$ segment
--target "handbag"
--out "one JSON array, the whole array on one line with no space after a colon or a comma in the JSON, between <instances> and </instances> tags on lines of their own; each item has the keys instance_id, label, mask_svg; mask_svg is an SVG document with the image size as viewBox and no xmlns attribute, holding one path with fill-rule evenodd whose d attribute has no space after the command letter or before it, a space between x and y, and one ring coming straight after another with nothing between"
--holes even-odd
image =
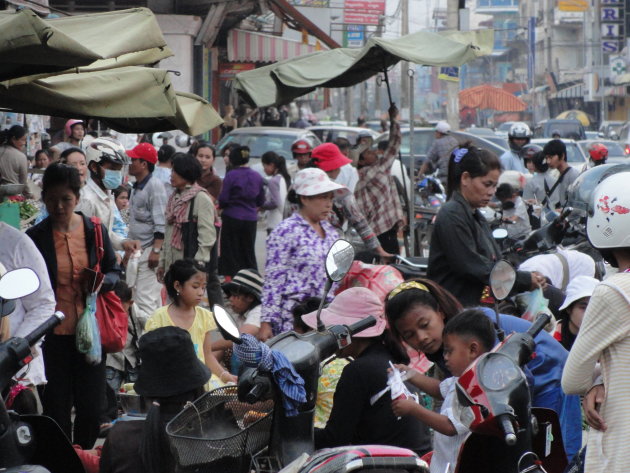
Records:
<instances>
[{"instance_id":1,"label":"handbag","mask_svg":"<svg viewBox=\"0 0 630 473\"><path fill-rule=\"evenodd\" d=\"M105 353L116 353L122 351L126 343L128 328L128 315L124 308L120 299L113 290L103 292L99 292L96 299L96 317L99 328L102 348ZM95 230L96 264L93 271L100 273L100 262L104 256L103 239L103 227L98 217L92 217L91 220L94 224Z\"/></svg>"},{"instance_id":2,"label":"handbag","mask_svg":"<svg viewBox=\"0 0 630 473\"><path fill-rule=\"evenodd\" d=\"M194 259L199 247L198 242L198 229L197 220L195 219L193 214L194 210L194 203L196 196L190 200L190 204L188 217L188 221L183 223L181 229L182 235L183 257L186 258Z\"/></svg>"}]
</instances>

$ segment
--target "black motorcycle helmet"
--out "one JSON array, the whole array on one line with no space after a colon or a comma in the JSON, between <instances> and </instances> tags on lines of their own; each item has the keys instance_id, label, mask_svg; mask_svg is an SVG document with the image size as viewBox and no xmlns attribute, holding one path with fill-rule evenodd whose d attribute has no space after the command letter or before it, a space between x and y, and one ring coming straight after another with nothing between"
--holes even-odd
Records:
<instances>
[{"instance_id":1,"label":"black motorcycle helmet","mask_svg":"<svg viewBox=\"0 0 630 473\"><path fill-rule=\"evenodd\" d=\"M535 168L537 172L543 173L548 170L548 166L545 158L542 153L543 149L541 146L534 144L526 144L522 149L522 155L525 160L529 160L533 163Z\"/></svg>"}]
</instances>

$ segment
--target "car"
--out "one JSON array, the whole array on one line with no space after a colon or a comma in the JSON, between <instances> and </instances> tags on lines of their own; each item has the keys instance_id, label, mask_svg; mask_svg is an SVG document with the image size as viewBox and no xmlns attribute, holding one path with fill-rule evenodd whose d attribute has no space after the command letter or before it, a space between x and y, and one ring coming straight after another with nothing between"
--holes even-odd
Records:
<instances>
[{"instance_id":1,"label":"car","mask_svg":"<svg viewBox=\"0 0 630 473\"><path fill-rule=\"evenodd\" d=\"M596 140L601 137L599 132L586 130L585 132L586 136L586 140Z\"/></svg>"},{"instance_id":2,"label":"car","mask_svg":"<svg viewBox=\"0 0 630 473\"><path fill-rule=\"evenodd\" d=\"M318 125L307 128L307 129L315 134L322 143L327 142L333 142L338 138L347 138L351 146L355 145L359 134L366 133L372 136L373 140L377 139L380 133L369 128L340 126Z\"/></svg>"},{"instance_id":3,"label":"car","mask_svg":"<svg viewBox=\"0 0 630 473\"><path fill-rule=\"evenodd\" d=\"M581 146L576 141L567 139L562 139L567 149L567 160L569 165L581 171L586 163L588 165L588 154L583 151ZM530 141L531 144L536 144L544 148L544 146L551 140L547 138L535 138Z\"/></svg>"},{"instance_id":4,"label":"car","mask_svg":"<svg viewBox=\"0 0 630 473\"><path fill-rule=\"evenodd\" d=\"M606 163L613 164L630 163L629 156L625 152L619 141L595 139L596 140L587 140L579 141L578 143L587 157L589 157L589 147L594 143L600 143L606 146L608 150L608 157Z\"/></svg>"},{"instance_id":5,"label":"car","mask_svg":"<svg viewBox=\"0 0 630 473\"><path fill-rule=\"evenodd\" d=\"M427 154L435 138L435 133L433 128L414 128L413 154L417 160L416 163L416 170L419 169ZM454 131L450 133L459 143L470 142L475 146L488 150L499 156L508 149L482 137L459 131ZM401 130L402 136L402 141L400 151L403 162L408 168L410 163L409 128L404 128ZM387 132L380 135L376 141L377 143L388 139L389 133Z\"/></svg>"},{"instance_id":6,"label":"car","mask_svg":"<svg viewBox=\"0 0 630 473\"><path fill-rule=\"evenodd\" d=\"M470 127L463 130L463 131L471 134L481 136L485 138L487 136L495 136L495 131L489 128L479 127Z\"/></svg>"},{"instance_id":7,"label":"car","mask_svg":"<svg viewBox=\"0 0 630 473\"><path fill-rule=\"evenodd\" d=\"M598 131L599 137L603 138L618 139L621 129L626 123L625 121L603 121L600 126Z\"/></svg>"},{"instance_id":8,"label":"car","mask_svg":"<svg viewBox=\"0 0 630 473\"><path fill-rule=\"evenodd\" d=\"M618 140L623 148L626 155L630 155L630 122L626 122L619 130L619 136Z\"/></svg>"},{"instance_id":9,"label":"car","mask_svg":"<svg viewBox=\"0 0 630 473\"><path fill-rule=\"evenodd\" d=\"M517 122L512 121L508 121L500 124L496 129L495 134L498 136L502 137L507 138L510 129L512 125Z\"/></svg>"},{"instance_id":10,"label":"car","mask_svg":"<svg viewBox=\"0 0 630 473\"><path fill-rule=\"evenodd\" d=\"M575 119L551 119L541 121L534 126L533 138L552 138L552 135L555 131L559 133L561 138L566 139L585 140L586 136L584 127L580 121Z\"/></svg>"},{"instance_id":11,"label":"car","mask_svg":"<svg viewBox=\"0 0 630 473\"><path fill-rule=\"evenodd\" d=\"M294 162L291 147L294 142L299 139L305 139L311 143L312 147L322 144L319 139L314 133L307 130L297 128L277 127L245 127L233 130L224 136L216 145L216 152L217 156L221 156L226 146L230 144L236 144L242 146L248 146L250 149L250 162L258 160L266 151L273 151L284 157L288 164Z\"/></svg>"}]
</instances>

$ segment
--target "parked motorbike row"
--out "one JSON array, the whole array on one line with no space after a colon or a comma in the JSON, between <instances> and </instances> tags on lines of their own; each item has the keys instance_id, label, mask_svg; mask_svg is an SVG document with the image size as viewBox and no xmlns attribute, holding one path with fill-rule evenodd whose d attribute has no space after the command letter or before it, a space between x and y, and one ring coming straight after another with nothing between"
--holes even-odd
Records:
<instances>
[{"instance_id":1,"label":"parked motorbike row","mask_svg":"<svg viewBox=\"0 0 630 473\"><path fill-rule=\"evenodd\" d=\"M369 317L349 326L319 326L318 330L306 334L284 333L267 342L268 348L283 353L304 382L306 401L295 416L287 417L281 390L275 377L261 366L244 366L237 386L228 386L209 392L187 407L166 426L172 450L182 472L256 471L331 472L358 472L376 469L415 473L428 473L428 465L410 450L388 446L349 446L313 452L313 416L321 362L352 342L353 335L375 324L375 318ZM560 472L566 463L557 420L554 412L538 413L532 409L526 380L522 368L534 351L534 338L550 317L545 315L525 334L513 334L489 353L478 359L463 375L457 388L463 419L467 419L472 433L460 451L460 465L456 472ZM55 422L44 416L20 416L6 409L0 400L0 467L9 472L28 471L39 473L83 472L78 456ZM4 386L30 359L30 348L63 319L63 314L57 313L26 338L13 338L0 345L0 388ZM0 297L3 302L24 296L37 289L38 279L31 270L23 269L5 274L0 280ZM329 285L345 276L354 258L354 250L348 242L338 240L325 259ZM238 344L242 342L238 329L226 311L219 305L212 308L216 323L224 337ZM503 280L491 286L498 291L510 284ZM494 453L484 456L486 463L479 463L480 451Z\"/></svg>"}]
</instances>

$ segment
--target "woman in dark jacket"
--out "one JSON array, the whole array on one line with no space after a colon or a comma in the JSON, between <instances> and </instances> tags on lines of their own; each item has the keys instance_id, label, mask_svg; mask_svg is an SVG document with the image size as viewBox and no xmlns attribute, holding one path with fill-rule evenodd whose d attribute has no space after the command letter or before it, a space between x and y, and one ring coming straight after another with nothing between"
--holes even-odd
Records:
<instances>
[{"instance_id":1,"label":"woman in dark jacket","mask_svg":"<svg viewBox=\"0 0 630 473\"><path fill-rule=\"evenodd\" d=\"M90 282L86 271L96 266L95 225L91 220L74 210L79 201L81 184L78 170L65 164L55 163L47 168L42 181L42 198L50 216L26 232L44 257L57 302L56 309L63 312L67 318L44 340L43 351L45 370L48 381L43 393L42 402L44 414L50 416L62 427L68 438L85 449L91 449L98 436L102 396L105 391L105 356L98 365L89 364L76 347L76 326L85 308ZM104 255L100 262L101 271L105 276L100 292L112 290L119 277L119 269L116 264L116 258L106 230L102 232ZM74 406L76 414L72 430L71 411Z\"/></svg>"},{"instance_id":2,"label":"woman in dark jacket","mask_svg":"<svg viewBox=\"0 0 630 473\"><path fill-rule=\"evenodd\" d=\"M502 258L501 251L493 237L488 224L479 209L488 205L495 192L501 171L500 160L493 153L468 145L463 145L452 152L449 162L447 188L448 200L439 211L431 238L428 271L427 275L455 296L464 307L475 307L479 305L484 289L489 283L489 276L494 264ZM515 292L523 292L544 285L545 279L541 273L518 271L515 287Z\"/></svg>"}]
</instances>

